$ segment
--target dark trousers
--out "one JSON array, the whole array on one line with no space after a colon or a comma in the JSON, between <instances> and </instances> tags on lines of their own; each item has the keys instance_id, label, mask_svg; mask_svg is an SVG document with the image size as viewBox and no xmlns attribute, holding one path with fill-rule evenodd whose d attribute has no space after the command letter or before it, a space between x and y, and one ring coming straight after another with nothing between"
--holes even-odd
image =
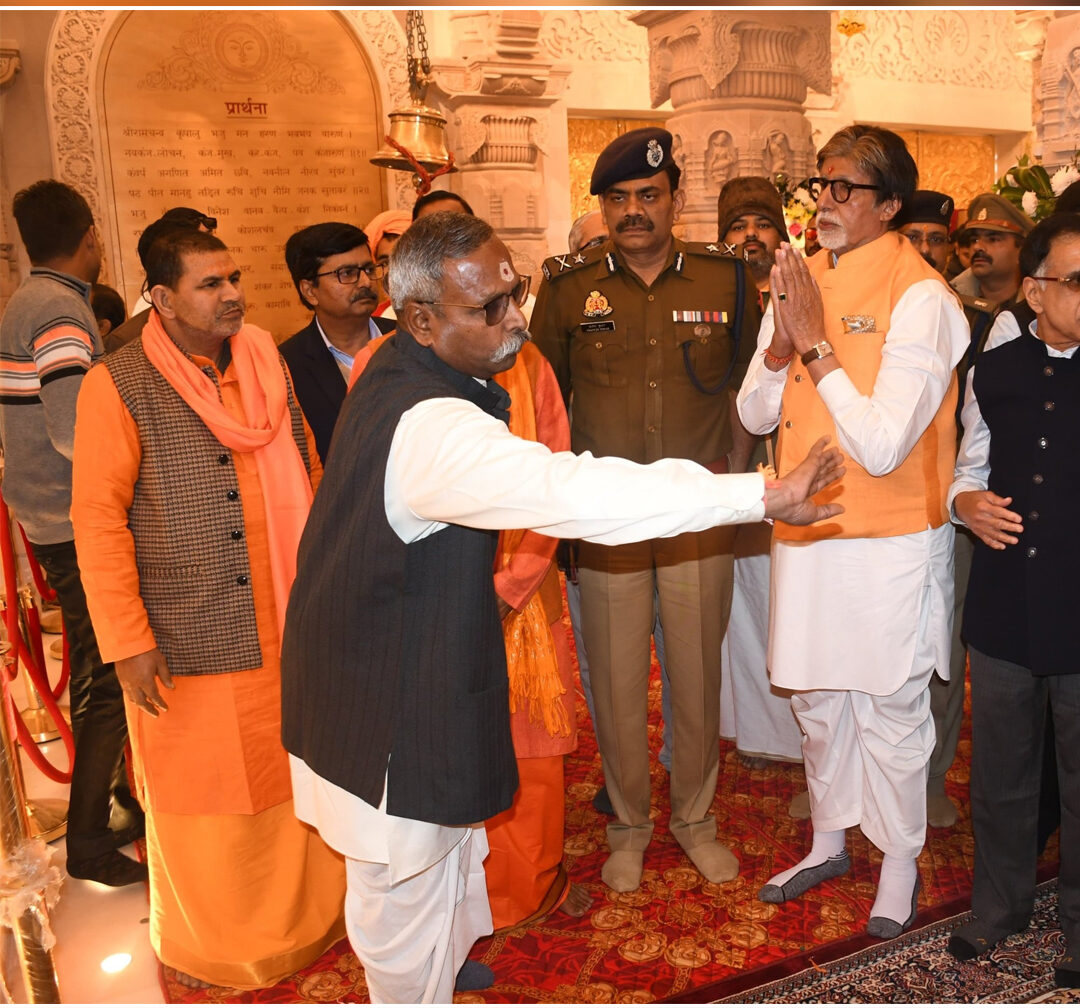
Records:
<instances>
[{"instance_id":1,"label":"dark trousers","mask_svg":"<svg viewBox=\"0 0 1080 1008\"><path fill-rule=\"evenodd\" d=\"M1068 953L1080 955L1080 674L1037 677L1022 667L970 649L973 733L971 799L975 844L975 864L972 908L980 924L994 940L1027 927L1033 907L1037 862L1039 802L1048 709L1054 721L1061 818L1059 894L1059 915Z\"/></svg>"},{"instance_id":2,"label":"dark trousers","mask_svg":"<svg viewBox=\"0 0 1080 1008\"><path fill-rule=\"evenodd\" d=\"M69 861L86 861L116 848L115 837L109 828L110 811L113 783L118 773L127 740L127 728L122 691L112 663L102 662L88 611L73 542L32 546L50 587L57 593L68 641L70 664L69 696L75 751L68 815L67 850Z\"/></svg>"}]
</instances>

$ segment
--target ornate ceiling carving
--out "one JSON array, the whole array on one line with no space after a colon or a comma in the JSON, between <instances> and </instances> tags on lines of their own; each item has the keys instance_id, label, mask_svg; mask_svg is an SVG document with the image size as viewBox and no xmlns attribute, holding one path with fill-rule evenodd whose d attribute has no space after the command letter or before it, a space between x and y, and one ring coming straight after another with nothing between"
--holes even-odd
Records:
<instances>
[{"instance_id":1,"label":"ornate ceiling carving","mask_svg":"<svg viewBox=\"0 0 1080 1008\"><path fill-rule=\"evenodd\" d=\"M841 39L834 54L834 73L841 77L869 77L906 83L941 84L987 89L1031 89L1030 66L1014 56L1021 45L1012 11L958 10L870 10L865 12L866 31Z\"/></svg>"},{"instance_id":2,"label":"ornate ceiling carving","mask_svg":"<svg viewBox=\"0 0 1080 1008\"><path fill-rule=\"evenodd\" d=\"M557 11L545 12L540 38L541 47L554 59L587 62L637 62L643 65L649 61L649 49L645 30L630 21L629 17L632 12L611 10L593 11Z\"/></svg>"}]
</instances>

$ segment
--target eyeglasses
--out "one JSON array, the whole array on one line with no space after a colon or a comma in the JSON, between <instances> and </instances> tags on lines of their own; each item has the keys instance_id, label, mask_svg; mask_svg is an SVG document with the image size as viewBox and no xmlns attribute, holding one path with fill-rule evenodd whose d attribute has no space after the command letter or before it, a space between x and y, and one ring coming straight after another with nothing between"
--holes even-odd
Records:
<instances>
[{"instance_id":1,"label":"eyeglasses","mask_svg":"<svg viewBox=\"0 0 1080 1008\"><path fill-rule=\"evenodd\" d=\"M372 262L364 265L346 265L333 270L314 274L315 279L325 276L335 275L339 283L343 285L355 285L358 281L361 273L366 274L371 280L380 280L386 275L386 267Z\"/></svg>"},{"instance_id":2,"label":"eyeglasses","mask_svg":"<svg viewBox=\"0 0 1080 1008\"><path fill-rule=\"evenodd\" d=\"M900 233L916 246L924 242L933 247L943 247L949 243L948 236L937 233L930 233L915 231L905 231Z\"/></svg>"},{"instance_id":3,"label":"eyeglasses","mask_svg":"<svg viewBox=\"0 0 1080 1008\"><path fill-rule=\"evenodd\" d=\"M1045 281L1058 282L1064 285L1065 290L1072 294L1080 293L1080 274L1075 274L1065 277L1043 276L1034 276L1033 279L1040 281Z\"/></svg>"},{"instance_id":4,"label":"eyeglasses","mask_svg":"<svg viewBox=\"0 0 1080 1008\"><path fill-rule=\"evenodd\" d=\"M881 186L856 183L841 179L829 179L821 177L815 177L808 180L809 190L814 200L818 200L824 190L828 188L834 201L839 204L846 203L850 197L853 190L880 190Z\"/></svg>"},{"instance_id":5,"label":"eyeglasses","mask_svg":"<svg viewBox=\"0 0 1080 1008\"><path fill-rule=\"evenodd\" d=\"M511 300L520 308L528 297L531 281L531 276L519 276L518 281L511 291L501 294L482 305L478 305L433 301L421 302L436 305L461 307L485 312L485 321L488 326L495 326L502 322L506 314Z\"/></svg>"}]
</instances>

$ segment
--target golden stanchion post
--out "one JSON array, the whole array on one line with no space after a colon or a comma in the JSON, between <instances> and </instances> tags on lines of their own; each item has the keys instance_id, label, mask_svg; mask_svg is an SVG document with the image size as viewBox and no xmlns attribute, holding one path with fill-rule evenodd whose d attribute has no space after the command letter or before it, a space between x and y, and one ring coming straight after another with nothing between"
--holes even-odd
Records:
<instances>
[{"instance_id":1,"label":"golden stanchion post","mask_svg":"<svg viewBox=\"0 0 1080 1008\"><path fill-rule=\"evenodd\" d=\"M50 850L41 839L30 839L21 767L18 751L11 736L7 705L9 701L5 696L0 717L0 878L0 922L12 929L16 940L26 997L30 1003L60 1003L56 972L51 950L56 940L50 926L48 909L55 903L62 880L61 871L50 864ZM11 660L5 654L3 662Z\"/></svg>"}]
</instances>

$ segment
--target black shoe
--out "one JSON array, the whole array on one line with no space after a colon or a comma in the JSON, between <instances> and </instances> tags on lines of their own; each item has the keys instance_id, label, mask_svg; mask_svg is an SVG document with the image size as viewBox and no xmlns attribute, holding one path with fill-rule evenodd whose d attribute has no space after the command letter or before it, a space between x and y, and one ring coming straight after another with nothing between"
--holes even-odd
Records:
<instances>
[{"instance_id":1,"label":"black shoe","mask_svg":"<svg viewBox=\"0 0 1080 1008\"><path fill-rule=\"evenodd\" d=\"M1080 957L1073 955L1066 955L1056 966L1054 972L1054 983L1057 988L1080 988Z\"/></svg>"},{"instance_id":2,"label":"black shoe","mask_svg":"<svg viewBox=\"0 0 1080 1008\"><path fill-rule=\"evenodd\" d=\"M454 988L456 992L466 992L487 989L493 985L495 978L493 971L486 965L477 960L467 959L457 974Z\"/></svg>"},{"instance_id":3,"label":"black shoe","mask_svg":"<svg viewBox=\"0 0 1080 1008\"><path fill-rule=\"evenodd\" d=\"M591 802L595 810L604 815L611 817L616 815L605 784L595 794Z\"/></svg>"},{"instance_id":4,"label":"black shoe","mask_svg":"<svg viewBox=\"0 0 1080 1008\"><path fill-rule=\"evenodd\" d=\"M92 880L111 887L120 887L149 880L147 866L113 850L95 858L83 861L73 861L69 859L67 863L67 872L70 877L79 879Z\"/></svg>"}]
</instances>

